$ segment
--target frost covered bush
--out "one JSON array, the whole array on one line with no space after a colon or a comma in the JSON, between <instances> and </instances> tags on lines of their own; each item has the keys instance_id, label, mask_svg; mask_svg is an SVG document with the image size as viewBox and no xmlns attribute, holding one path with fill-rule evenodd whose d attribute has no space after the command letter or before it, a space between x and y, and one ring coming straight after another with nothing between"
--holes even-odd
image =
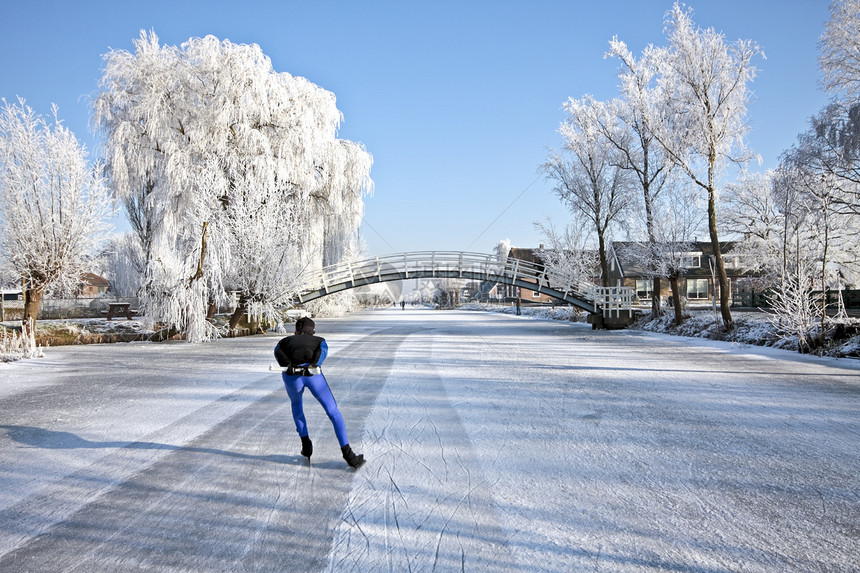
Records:
<instances>
[{"instance_id":1,"label":"frost covered bush","mask_svg":"<svg viewBox=\"0 0 860 573\"><path fill-rule=\"evenodd\" d=\"M34 347L27 338L18 331L8 331L4 329L0 338L0 362L12 362L25 358L44 357L42 346Z\"/></svg>"},{"instance_id":2,"label":"frost covered bush","mask_svg":"<svg viewBox=\"0 0 860 573\"><path fill-rule=\"evenodd\" d=\"M310 302L305 305L308 311L312 316L325 317L337 317L349 312L353 312L359 309L358 299L356 294L353 290L350 290L339 293L332 294Z\"/></svg>"}]
</instances>

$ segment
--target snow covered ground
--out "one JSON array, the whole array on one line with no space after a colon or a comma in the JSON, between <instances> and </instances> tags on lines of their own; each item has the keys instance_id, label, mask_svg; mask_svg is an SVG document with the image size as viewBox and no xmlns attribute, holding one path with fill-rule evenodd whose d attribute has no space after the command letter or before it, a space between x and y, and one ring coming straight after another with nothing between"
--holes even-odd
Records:
<instances>
[{"instance_id":1,"label":"snow covered ground","mask_svg":"<svg viewBox=\"0 0 860 573\"><path fill-rule=\"evenodd\" d=\"M0 365L0 571L701 571L860 571L860 368L857 361L815 358L780 350L638 332L592 331L584 324L475 312L389 309L317 321L332 350L325 368L354 446L370 460L356 473L346 468L323 410L308 396L306 409L316 450L312 466L303 463L279 375L266 371L278 335L238 338L203 345L139 343L52 348L43 359Z\"/></svg>"}]
</instances>

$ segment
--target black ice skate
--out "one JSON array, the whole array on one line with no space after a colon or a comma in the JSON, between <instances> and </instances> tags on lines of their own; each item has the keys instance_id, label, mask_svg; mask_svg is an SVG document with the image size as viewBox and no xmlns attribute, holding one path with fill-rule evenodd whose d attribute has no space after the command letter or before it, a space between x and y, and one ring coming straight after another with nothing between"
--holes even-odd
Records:
<instances>
[{"instance_id":1,"label":"black ice skate","mask_svg":"<svg viewBox=\"0 0 860 573\"><path fill-rule=\"evenodd\" d=\"M353 468L357 469L363 465L365 461L363 454L356 455L352 450L349 443L341 448L342 450L343 456L349 466Z\"/></svg>"},{"instance_id":2,"label":"black ice skate","mask_svg":"<svg viewBox=\"0 0 860 573\"><path fill-rule=\"evenodd\" d=\"M307 458L307 461L310 462L310 459L313 452L313 447L312 442L308 436L304 436L300 438L302 443L301 455Z\"/></svg>"}]
</instances>

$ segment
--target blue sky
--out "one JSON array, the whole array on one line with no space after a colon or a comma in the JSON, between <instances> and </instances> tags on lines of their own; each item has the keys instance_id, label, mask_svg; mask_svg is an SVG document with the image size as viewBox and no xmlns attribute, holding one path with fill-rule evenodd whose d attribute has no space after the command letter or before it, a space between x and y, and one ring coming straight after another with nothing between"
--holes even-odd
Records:
<instances>
[{"instance_id":1,"label":"blue sky","mask_svg":"<svg viewBox=\"0 0 860 573\"><path fill-rule=\"evenodd\" d=\"M557 126L564 118L562 102L588 94L604 100L617 95L617 61L602 58L615 34L637 53L649 43L664 44L663 16L673 6L670 0L536 1L445 1L359 2L89 1L0 0L0 97L13 102L20 95L38 112L49 116L51 103L58 104L60 118L95 155L99 144L89 130L89 98L97 91L103 54L112 49L130 50L141 29L154 30L164 44L179 44L191 37L212 35L238 43L258 43L278 70L304 77L334 93L345 118L339 136L363 143L374 157L375 194L367 199L362 231L370 255L417 250L465 250L489 252L499 239L509 238L514 246L533 247L544 240L532 224L548 215L561 226L567 214L537 170L550 148L561 146ZM750 145L764 160L759 169L773 168L808 120L829 98L818 89L817 45L829 12L827 0L690 0L697 25L721 30L728 40L753 39L763 47L767 59L758 59L759 74L752 86L757 99L750 107Z\"/></svg>"}]
</instances>

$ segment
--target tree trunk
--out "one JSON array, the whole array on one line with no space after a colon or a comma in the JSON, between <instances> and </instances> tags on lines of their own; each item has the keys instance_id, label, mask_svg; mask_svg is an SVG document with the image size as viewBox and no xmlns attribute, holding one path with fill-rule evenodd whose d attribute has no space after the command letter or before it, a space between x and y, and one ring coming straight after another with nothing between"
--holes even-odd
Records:
<instances>
[{"instance_id":1,"label":"tree trunk","mask_svg":"<svg viewBox=\"0 0 860 573\"><path fill-rule=\"evenodd\" d=\"M653 213L652 199L650 190L648 145L643 143L644 157L643 155L644 168L643 181L642 179L644 205L646 214L646 226L649 242L649 266L652 266L649 270L654 271L653 265L656 263L656 246L657 240L654 228L655 227ZM652 295L651 312L652 318L658 318L661 314L659 277L654 276L652 286Z\"/></svg>"},{"instance_id":2,"label":"tree trunk","mask_svg":"<svg viewBox=\"0 0 860 573\"><path fill-rule=\"evenodd\" d=\"M229 320L229 329L232 330L236 328L244 313L246 308L247 302L248 301L247 297L243 293L240 298L236 308L231 316Z\"/></svg>"},{"instance_id":3,"label":"tree trunk","mask_svg":"<svg viewBox=\"0 0 860 573\"><path fill-rule=\"evenodd\" d=\"M727 275L721 253L718 236L715 209L715 196L713 183L708 187L708 219L709 231L720 288L720 307L725 331L731 331L734 326L729 304L730 289ZM709 174L709 180L713 181L713 176Z\"/></svg>"},{"instance_id":4,"label":"tree trunk","mask_svg":"<svg viewBox=\"0 0 860 573\"><path fill-rule=\"evenodd\" d=\"M827 294L826 292L827 266L829 241L829 205L824 200L823 209L824 224L823 249L821 267L821 311L819 339L823 342L825 337L825 332L827 312Z\"/></svg>"},{"instance_id":5,"label":"tree trunk","mask_svg":"<svg viewBox=\"0 0 860 573\"><path fill-rule=\"evenodd\" d=\"M655 318L661 316L660 293L660 278L654 276L652 286L652 296L651 309L652 317Z\"/></svg>"},{"instance_id":6,"label":"tree trunk","mask_svg":"<svg viewBox=\"0 0 860 573\"><path fill-rule=\"evenodd\" d=\"M679 275L676 273L669 277L675 314L675 322L679 327L683 321L683 312L679 288Z\"/></svg>"},{"instance_id":7,"label":"tree trunk","mask_svg":"<svg viewBox=\"0 0 860 573\"><path fill-rule=\"evenodd\" d=\"M606 287L610 286L609 269L608 260L606 255L604 233L601 231L598 232L599 252L599 256L602 275L602 286Z\"/></svg>"},{"instance_id":8,"label":"tree trunk","mask_svg":"<svg viewBox=\"0 0 860 573\"><path fill-rule=\"evenodd\" d=\"M210 299L208 304L207 311L206 320L211 323L217 311L217 305L214 300Z\"/></svg>"},{"instance_id":9,"label":"tree trunk","mask_svg":"<svg viewBox=\"0 0 860 573\"><path fill-rule=\"evenodd\" d=\"M35 328L37 317L44 293L44 288L37 288L29 287L24 289L24 309L22 321L22 332L25 338L35 345Z\"/></svg>"}]
</instances>

